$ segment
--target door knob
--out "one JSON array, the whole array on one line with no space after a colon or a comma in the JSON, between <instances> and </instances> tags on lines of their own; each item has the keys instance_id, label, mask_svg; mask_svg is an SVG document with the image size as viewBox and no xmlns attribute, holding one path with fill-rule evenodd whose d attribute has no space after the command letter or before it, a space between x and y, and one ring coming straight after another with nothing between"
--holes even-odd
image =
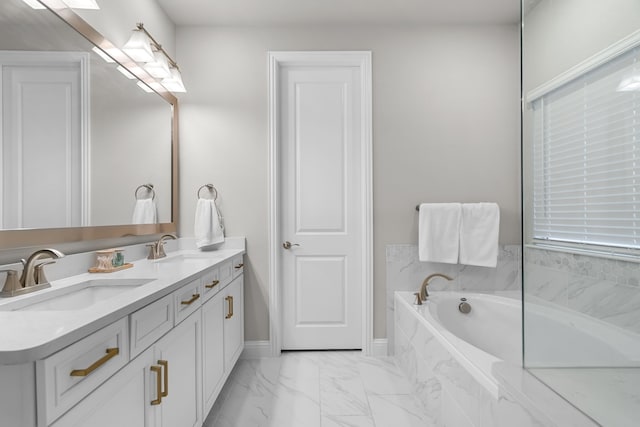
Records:
<instances>
[{"instance_id":1,"label":"door knob","mask_svg":"<svg viewBox=\"0 0 640 427\"><path fill-rule=\"evenodd\" d=\"M287 241L286 240L283 244L283 248L289 250L287 249L291 249L292 246L301 246L298 244L292 244L291 242Z\"/></svg>"}]
</instances>

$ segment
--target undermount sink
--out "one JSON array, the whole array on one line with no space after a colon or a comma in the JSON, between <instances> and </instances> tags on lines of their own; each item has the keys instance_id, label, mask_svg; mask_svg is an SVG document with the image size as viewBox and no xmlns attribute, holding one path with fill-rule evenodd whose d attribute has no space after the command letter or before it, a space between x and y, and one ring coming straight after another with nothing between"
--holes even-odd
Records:
<instances>
[{"instance_id":1,"label":"undermount sink","mask_svg":"<svg viewBox=\"0 0 640 427\"><path fill-rule=\"evenodd\" d=\"M33 297L9 305L0 309L15 311L63 311L85 309L97 303L123 293L137 288L156 279L96 279L83 282L55 291L50 292L43 294L33 294Z\"/></svg>"}]
</instances>

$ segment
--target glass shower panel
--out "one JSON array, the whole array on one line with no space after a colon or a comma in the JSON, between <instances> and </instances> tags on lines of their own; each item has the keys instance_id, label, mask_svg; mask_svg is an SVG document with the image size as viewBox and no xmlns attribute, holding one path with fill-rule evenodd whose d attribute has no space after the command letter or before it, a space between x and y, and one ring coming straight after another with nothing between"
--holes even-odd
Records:
<instances>
[{"instance_id":1,"label":"glass shower panel","mask_svg":"<svg viewBox=\"0 0 640 427\"><path fill-rule=\"evenodd\" d=\"M534 375L602 426L635 426L640 416L640 239L640 2L633 0L523 0L522 62L523 78L523 311L524 366Z\"/></svg>"}]
</instances>

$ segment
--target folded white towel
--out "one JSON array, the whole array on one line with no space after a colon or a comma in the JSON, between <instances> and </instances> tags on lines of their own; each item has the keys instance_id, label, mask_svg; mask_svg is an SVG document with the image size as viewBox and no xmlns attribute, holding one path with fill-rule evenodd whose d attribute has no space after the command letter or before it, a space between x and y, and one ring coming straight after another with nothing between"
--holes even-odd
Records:
<instances>
[{"instance_id":1,"label":"folded white towel","mask_svg":"<svg viewBox=\"0 0 640 427\"><path fill-rule=\"evenodd\" d=\"M154 200L150 198L145 199L140 199L136 200L132 217L132 224L153 224L157 222L157 210L156 205Z\"/></svg>"},{"instance_id":2,"label":"folded white towel","mask_svg":"<svg viewBox=\"0 0 640 427\"><path fill-rule=\"evenodd\" d=\"M460 237L460 263L462 264L489 267L497 267L498 246L500 213L499 206L495 203L471 203L469 204L462 204L462 215Z\"/></svg>"},{"instance_id":3,"label":"folded white towel","mask_svg":"<svg viewBox=\"0 0 640 427\"><path fill-rule=\"evenodd\" d=\"M424 203L420 205L419 214L419 260L424 261L439 262L455 264L458 262L459 244L459 236L461 212L461 203L436 203L432 204Z\"/></svg>"},{"instance_id":4,"label":"folded white towel","mask_svg":"<svg viewBox=\"0 0 640 427\"><path fill-rule=\"evenodd\" d=\"M223 227L217 207L214 200L204 199L198 199L195 214L194 233L196 240L196 246L199 248L223 242L224 238Z\"/></svg>"}]
</instances>

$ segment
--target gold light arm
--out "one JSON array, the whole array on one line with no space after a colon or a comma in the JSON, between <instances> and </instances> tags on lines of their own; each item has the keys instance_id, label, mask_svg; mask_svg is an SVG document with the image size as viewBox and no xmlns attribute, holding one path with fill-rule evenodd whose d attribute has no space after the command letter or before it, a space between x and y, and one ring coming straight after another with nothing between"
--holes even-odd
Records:
<instances>
[{"instance_id":1,"label":"gold light arm","mask_svg":"<svg viewBox=\"0 0 640 427\"><path fill-rule=\"evenodd\" d=\"M137 23L136 27L146 35L147 35L153 44L153 48L154 47L164 55L167 59L171 67L175 68L179 70L178 64L174 61L162 47L144 27L144 23Z\"/></svg>"}]
</instances>

